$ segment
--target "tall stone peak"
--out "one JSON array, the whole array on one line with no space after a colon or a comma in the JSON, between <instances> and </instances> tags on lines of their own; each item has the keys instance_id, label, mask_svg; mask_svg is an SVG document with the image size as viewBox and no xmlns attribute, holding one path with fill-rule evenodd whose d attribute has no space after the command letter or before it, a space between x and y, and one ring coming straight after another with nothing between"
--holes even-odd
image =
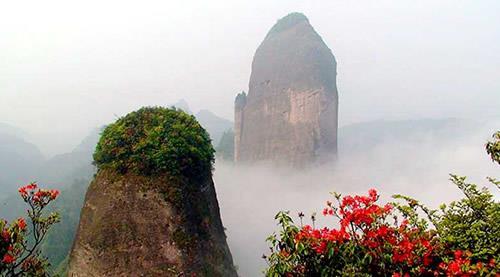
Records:
<instances>
[{"instance_id":1,"label":"tall stone peak","mask_svg":"<svg viewBox=\"0 0 500 277\"><path fill-rule=\"evenodd\" d=\"M293 12L282 18L278 20L276 24L272 27L268 34L269 35L281 32L293 27L297 24L301 23L305 23L308 24L309 22L308 18L303 14L297 12Z\"/></svg>"},{"instance_id":2,"label":"tall stone peak","mask_svg":"<svg viewBox=\"0 0 500 277\"><path fill-rule=\"evenodd\" d=\"M235 100L235 158L237 162L250 162L267 160L299 167L318 161L325 161L335 156L337 149L338 95L336 81L336 60L331 51L303 14L292 13L279 20L270 30L256 51L253 59L248 94L239 94Z\"/></svg>"},{"instance_id":3,"label":"tall stone peak","mask_svg":"<svg viewBox=\"0 0 500 277\"><path fill-rule=\"evenodd\" d=\"M214 151L208 134L193 117L180 110L152 107L133 112L105 128L97 145L93 160L99 169L87 191L78 229L70 257L68 276L237 276L226 240L211 172L214 160Z\"/></svg>"}]
</instances>

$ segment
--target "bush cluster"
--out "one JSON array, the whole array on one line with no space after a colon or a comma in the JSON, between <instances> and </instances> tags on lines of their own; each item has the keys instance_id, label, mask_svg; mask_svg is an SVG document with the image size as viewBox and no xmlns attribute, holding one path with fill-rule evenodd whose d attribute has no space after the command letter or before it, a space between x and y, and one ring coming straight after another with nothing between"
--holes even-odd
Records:
<instances>
[{"instance_id":1,"label":"bush cluster","mask_svg":"<svg viewBox=\"0 0 500 277\"><path fill-rule=\"evenodd\" d=\"M175 108L146 107L128 114L105 128L95 150L94 157L94 162L99 169L112 169L122 173L131 172L142 175L152 175L167 173L172 176L201 177L211 172L214 159L214 152L209 135L196 120L193 116Z\"/></svg>"},{"instance_id":2,"label":"bush cluster","mask_svg":"<svg viewBox=\"0 0 500 277\"><path fill-rule=\"evenodd\" d=\"M451 181L466 195L463 199L441 206L439 210L431 210L412 198L400 195L393 196L398 200L382 205L377 204L380 195L374 190L370 190L368 195L344 196L334 193L336 204L328 201L322 215L337 219L338 228L315 228L315 214L311 217L313 225L302 225L304 214L299 212L300 225L294 223L288 212L280 212L276 217L281 228L280 232L269 237L271 253L263 258L268 262L266 276L500 276L500 204L487 188L480 189L474 184L467 183L465 177L451 175ZM486 150L495 162L500 163L500 132L494 135L494 141L486 144ZM498 188L500 182L492 178L487 179Z\"/></svg>"},{"instance_id":3,"label":"bush cluster","mask_svg":"<svg viewBox=\"0 0 500 277\"><path fill-rule=\"evenodd\" d=\"M419 217L417 211L419 204L410 199L406 205L394 202L383 205L377 205L379 196L373 188L367 196L358 195L342 197L335 193L337 205L327 201L327 206L323 211L323 215L338 219L339 228L316 228L310 225L295 225L288 212L280 212L276 217L281 227L279 235L274 234L267 239L271 245L271 252L269 256L264 256L268 263L267 276L477 276L499 276L500 268L497 262L499 255L498 230L493 230L489 233L484 232L483 228L496 228L477 226L483 219L479 218L472 223L472 231L482 231L474 235L469 232L459 233L462 228L456 226L462 222L466 224L471 223L461 218L452 218L457 211L458 206L448 209L444 208L437 230L427 228L427 221ZM489 202L497 207L494 213L498 213L499 203ZM304 214L298 213L301 220Z\"/></svg>"}]
</instances>

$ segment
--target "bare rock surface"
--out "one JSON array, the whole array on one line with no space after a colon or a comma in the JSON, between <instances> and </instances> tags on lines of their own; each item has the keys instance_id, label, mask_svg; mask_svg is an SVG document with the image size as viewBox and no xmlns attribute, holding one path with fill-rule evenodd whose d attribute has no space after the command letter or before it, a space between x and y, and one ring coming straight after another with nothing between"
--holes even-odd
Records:
<instances>
[{"instance_id":1,"label":"bare rock surface","mask_svg":"<svg viewBox=\"0 0 500 277\"><path fill-rule=\"evenodd\" d=\"M336 61L331 51L313 28L306 17L299 13L292 13L281 19L273 26L257 50L253 59L248 95L240 93L235 100L235 161L240 162L271 161L275 163L300 167L320 161L326 161L334 157L337 150L338 98L336 82Z\"/></svg>"},{"instance_id":2,"label":"bare rock surface","mask_svg":"<svg viewBox=\"0 0 500 277\"><path fill-rule=\"evenodd\" d=\"M131 174L121 175L105 170L100 171L88 189L76 238L70 258L69 276L190 276L195 273L199 276L236 276L221 220L213 183L211 179L200 185L194 202L183 207L190 210L180 211L172 201L178 191L172 185L177 180L166 177L148 177Z\"/></svg>"}]
</instances>

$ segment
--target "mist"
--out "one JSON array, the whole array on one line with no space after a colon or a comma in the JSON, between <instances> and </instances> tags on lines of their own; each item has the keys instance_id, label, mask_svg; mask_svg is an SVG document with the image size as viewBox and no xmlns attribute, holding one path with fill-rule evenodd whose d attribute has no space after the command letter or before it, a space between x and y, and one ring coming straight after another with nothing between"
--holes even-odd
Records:
<instances>
[{"instance_id":1,"label":"mist","mask_svg":"<svg viewBox=\"0 0 500 277\"><path fill-rule=\"evenodd\" d=\"M51 0L47 1L11 1L4 3L0 12L0 121L18 127L30 134L29 140L37 145L46 157L70 151L90 131L145 105L168 105L184 97L194 110L207 109L227 119L232 119L234 95L243 90L247 91L253 54L269 29L279 18L293 11L303 12L333 52L338 62L338 81L340 104L340 126L358 122L383 119L441 118L446 117L481 118L498 117L500 112L495 104L500 103L500 83L497 78L500 66L500 3L494 0L472 1L396 1L392 0L374 1L283 0L271 1L141 1L89 1L73 2Z\"/></svg>"},{"instance_id":2,"label":"mist","mask_svg":"<svg viewBox=\"0 0 500 277\"><path fill-rule=\"evenodd\" d=\"M318 215L317 226L332 224L331 218L323 218L321 212L332 191L346 194L364 194L371 188L376 188L385 202L394 194L404 194L415 198L432 208L462 197L461 193L448 179L450 173L468 176L468 181L487 187L487 176L500 177L500 173L484 151L484 144L500 126L500 0L465 1L459 0L372 0L350 1L331 0L177 1L62 1L58 0L4 2L0 14L0 135L0 152L0 164L4 171L0 176L0 217L15 218L22 204L15 192L19 183L39 180L65 192L75 189L65 205L79 197L83 204L84 192L96 169L90 162L102 127L143 106L171 106L183 98L193 114L205 109L226 120L217 126L219 136L234 119L234 98L238 92L247 91L254 53L268 31L278 19L291 12L303 12L336 57L339 104L339 151L337 160L301 170L278 167L265 163L246 165L217 160L214 166L214 179L222 218L233 259L240 275L246 277L261 276L266 264L261 255L269 253L266 237L278 230L274 217L278 211L288 210L296 221L298 212L304 212L307 219L315 211ZM71 206L71 223L76 231L80 206ZM498 190L492 190L496 198L500 197ZM14 197L19 203L12 206Z\"/></svg>"},{"instance_id":3,"label":"mist","mask_svg":"<svg viewBox=\"0 0 500 277\"><path fill-rule=\"evenodd\" d=\"M280 211L289 211L295 221L299 223L297 214L302 211L305 215L304 224L311 224L310 215L316 211L318 220L316 226L335 226L333 217L324 217L321 213L327 200L334 200L330 193L334 191L345 195L366 194L370 188L375 188L381 195L381 204L391 200L393 194L403 194L417 199L429 207L436 209L442 203L448 203L463 197L459 189L449 181L449 173L468 177L469 182L488 187L495 197L500 198L500 192L485 180L487 176L500 177L498 167L491 160L484 150L484 144L499 125L500 121L494 121L483 125L474 132L459 138L450 133L444 140L426 132L419 137L405 140L389 139L377 144L366 151L342 151L337 161L303 171L274 167L268 164L260 164L249 166L236 166L222 162L216 162L214 176L222 218L235 264L238 268L240 276L260 276L265 267L265 261L260 257L270 252L265 239L274 232L279 232L274 216Z\"/></svg>"}]
</instances>

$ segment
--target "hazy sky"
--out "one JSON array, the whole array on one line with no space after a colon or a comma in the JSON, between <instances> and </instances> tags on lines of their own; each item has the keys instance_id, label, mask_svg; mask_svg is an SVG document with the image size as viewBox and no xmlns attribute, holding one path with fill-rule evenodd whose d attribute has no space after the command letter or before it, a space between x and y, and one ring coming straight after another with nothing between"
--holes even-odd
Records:
<instances>
[{"instance_id":1,"label":"hazy sky","mask_svg":"<svg viewBox=\"0 0 500 277\"><path fill-rule=\"evenodd\" d=\"M52 1L19 1L3 2L0 11L0 121L25 129L46 155L68 151L91 130L143 105L168 105L184 97L194 110L207 109L231 120L235 93L247 89L253 54L269 29L279 18L293 11L303 12L334 53L338 62L338 81L340 104L340 125L377 119L396 119L440 117L500 117L500 1L420 0L375 0L371 1L319 0L186 1Z\"/></svg>"}]
</instances>

